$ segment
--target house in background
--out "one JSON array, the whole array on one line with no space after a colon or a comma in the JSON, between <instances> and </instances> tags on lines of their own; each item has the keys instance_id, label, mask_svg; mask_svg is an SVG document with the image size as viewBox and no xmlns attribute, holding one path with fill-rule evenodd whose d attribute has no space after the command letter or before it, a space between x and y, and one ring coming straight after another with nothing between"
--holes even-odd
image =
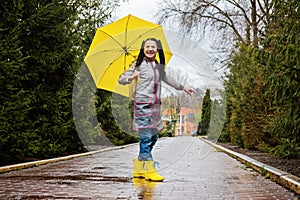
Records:
<instances>
[{"instance_id":1,"label":"house in background","mask_svg":"<svg viewBox=\"0 0 300 200\"><path fill-rule=\"evenodd\" d=\"M181 106L177 121L175 127L175 136L191 136L197 129L197 123L195 123L195 115L197 112L196 110L192 108L182 107ZM168 120L170 123L171 119L171 115L169 110L167 109L165 110L164 110L162 114L162 118L164 122L164 125Z\"/></svg>"}]
</instances>

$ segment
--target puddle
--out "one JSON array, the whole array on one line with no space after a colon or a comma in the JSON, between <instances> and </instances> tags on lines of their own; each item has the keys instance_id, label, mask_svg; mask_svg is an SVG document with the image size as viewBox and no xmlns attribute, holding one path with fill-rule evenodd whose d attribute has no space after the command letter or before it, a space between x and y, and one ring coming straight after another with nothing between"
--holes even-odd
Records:
<instances>
[{"instance_id":1,"label":"puddle","mask_svg":"<svg viewBox=\"0 0 300 200\"><path fill-rule=\"evenodd\" d=\"M162 182L145 181L147 180L144 179L138 178L134 178L132 179L133 185L138 191L138 195L137 193L138 199L147 199L152 200L155 193L155 191L156 187L160 184L162 184Z\"/></svg>"},{"instance_id":2,"label":"puddle","mask_svg":"<svg viewBox=\"0 0 300 200\"><path fill-rule=\"evenodd\" d=\"M93 170L106 169L108 168L104 166L99 166L101 167L95 167L91 169Z\"/></svg>"},{"instance_id":3,"label":"puddle","mask_svg":"<svg viewBox=\"0 0 300 200\"><path fill-rule=\"evenodd\" d=\"M10 180L18 180L22 181L39 180L47 180L53 183L58 182L56 183L61 183L65 182L69 184L71 184L73 180L74 181L79 182L77 181L82 181L86 180L91 181L98 181L117 182L131 182L131 178L129 177L108 176L106 176L92 175L69 175L65 176L12 176L0 177L0 181L1 179Z\"/></svg>"}]
</instances>

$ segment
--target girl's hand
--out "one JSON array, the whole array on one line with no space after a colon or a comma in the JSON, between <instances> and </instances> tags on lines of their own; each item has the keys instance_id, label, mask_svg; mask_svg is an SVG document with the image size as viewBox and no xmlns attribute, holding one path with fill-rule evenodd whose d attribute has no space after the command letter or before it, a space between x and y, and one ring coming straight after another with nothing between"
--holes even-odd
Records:
<instances>
[{"instance_id":1,"label":"girl's hand","mask_svg":"<svg viewBox=\"0 0 300 200\"><path fill-rule=\"evenodd\" d=\"M133 75L128 78L131 80L135 79L135 78L140 76L140 72L138 71L134 71L134 73L132 74Z\"/></svg>"},{"instance_id":2,"label":"girl's hand","mask_svg":"<svg viewBox=\"0 0 300 200\"><path fill-rule=\"evenodd\" d=\"M195 91L194 89L189 87L185 87L184 90L188 95L190 95L196 92Z\"/></svg>"}]
</instances>

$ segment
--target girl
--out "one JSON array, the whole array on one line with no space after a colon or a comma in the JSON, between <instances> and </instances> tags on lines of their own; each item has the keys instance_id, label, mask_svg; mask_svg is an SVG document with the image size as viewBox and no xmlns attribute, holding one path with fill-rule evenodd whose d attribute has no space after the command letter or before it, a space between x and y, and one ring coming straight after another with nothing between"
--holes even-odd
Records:
<instances>
[{"instance_id":1,"label":"girl","mask_svg":"<svg viewBox=\"0 0 300 200\"><path fill-rule=\"evenodd\" d=\"M158 138L158 131L163 128L160 112L160 106L161 84L163 81L177 90L183 90L188 94L194 93L193 88L185 87L170 77L165 72L165 58L161 43L160 41L154 38L149 38L142 42L141 48L137 59L135 63L135 69L126 71L120 76L119 81L120 84L130 84L134 79L136 85L134 97L134 129L139 131L140 138L139 153L138 158L133 160L134 166L133 177L145 178L146 180L159 181L163 181L164 177L159 175L156 170L151 152ZM159 54L160 63L159 64L155 58L157 53ZM137 81L138 77L140 81Z\"/></svg>"}]
</instances>

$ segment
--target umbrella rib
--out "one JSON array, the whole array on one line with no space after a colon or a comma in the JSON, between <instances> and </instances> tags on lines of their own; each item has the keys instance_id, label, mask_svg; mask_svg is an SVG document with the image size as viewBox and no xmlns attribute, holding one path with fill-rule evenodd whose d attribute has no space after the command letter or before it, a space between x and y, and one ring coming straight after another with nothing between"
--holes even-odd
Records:
<instances>
[{"instance_id":1,"label":"umbrella rib","mask_svg":"<svg viewBox=\"0 0 300 200\"><path fill-rule=\"evenodd\" d=\"M125 30L125 36L124 41L125 47L123 48L125 52L125 55L128 53L126 45L127 45L128 28L129 20L131 16L132 15L129 15L126 23ZM124 68L124 72L126 69L126 59L124 59L124 66L123 64Z\"/></svg>"},{"instance_id":2,"label":"umbrella rib","mask_svg":"<svg viewBox=\"0 0 300 200\"><path fill-rule=\"evenodd\" d=\"M123 52L122 52L117 56L116 55L115 59L113 59L111 63L110 63L106 69L116 61L114 60L116 60L120 57L124 55L125 57L124 61L125 59L126 61L126 56L129 55L133 57L134 58L136 57L134 56L130 53L126 54ZM126 68L126 66L124 66L124 71Z\"/></svg>"},{"instance_id":3,"label":"umbrella rib","mask_svg":"<svg viewBox=\"0 0 300 200\"><path fill-rule=\"evenodd\" d=\"M122 51L123 49L122 50L117 48L112 48L114 49L104 49L101 51L97 52L92 55L94 55L105 52L124 52Z\"/></svg>"},{"instance_id":4,"label":"umbrella rib","mask_svg":"<svg viewBox=\"0 0 300 200\"><path fill-rule=\"evenodd\" d=\"M124 61L125 59L126 61L126 55L129 55L127 54L123 54L123 51L122 53L115 57L117 58L113 59L111 63L107 66L102 74L105 74L106 72L113 63L120 57L124 55L125 57ZM101 77L100 76L99 83L101 81ZM124 66L124 71L126 69ZM132 57L132 54L128 54L131 55Z\"/></svg>"},{"instance_id":5,"label":"umbrella rib","mask_svg":"<svg viewBox=\"0 0 300 200\"><path fill-rule=\"evenodd\" d=\"M123 47L121 43L117 41L114 37L106 32L105 32L101 30L100 31L109 37L114 41L124 50L124 48L127 49L125 48L127 47Z\"/></svg>"}]
</instances>

